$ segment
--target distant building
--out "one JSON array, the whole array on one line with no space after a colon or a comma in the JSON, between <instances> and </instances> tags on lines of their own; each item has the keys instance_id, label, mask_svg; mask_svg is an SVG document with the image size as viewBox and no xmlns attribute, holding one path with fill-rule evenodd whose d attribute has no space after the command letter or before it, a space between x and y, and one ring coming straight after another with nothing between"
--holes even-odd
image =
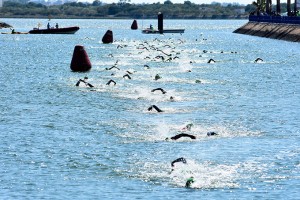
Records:
<instances>
[{"instance_id":1,"label":"distant building","mask_svg":"<svg viewBox=\"0 0 300 200\"><path fill-rule=\"evenodd\" d=\"M3 0L0 0L0 9L3 5Z\"/></svg>"}]
</instances>

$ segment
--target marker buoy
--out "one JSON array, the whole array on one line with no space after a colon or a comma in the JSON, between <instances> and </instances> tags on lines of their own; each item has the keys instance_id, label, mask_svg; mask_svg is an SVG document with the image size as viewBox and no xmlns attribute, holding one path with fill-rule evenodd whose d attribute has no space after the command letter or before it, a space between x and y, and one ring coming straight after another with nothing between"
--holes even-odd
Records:
<instances>
[{"instance_id":1,"label":"marker buoy","mask_svg":"<svg viewBox=\"0 0 300 200\"><path fill-rule=\"evenodd\" d=\"M111 30L107 30L107 31L104 36L103 35L102 42L105 44L114 42L113 41L113 32Z\"/></svg>"},{"instance_id":2,"label":"marker buoy","mask_svg":"<svg viewBox=\"0 0 300 200\"><path fill-rule=\"evenodd\" d=\"M70 66L70 67L72 71L81 72L89 71L91 68L91 63L87 54L84 48L84 46L78 45L76 45L74 49L72 60Z\"/></svg>"},{"instance_id":3,"label":"marker buoy","mask_svg":"<svg viewBox=\"0 0 300 200\"><path fill-rule=\"evenodd\" d=\"M161 35L162 33L163 35L163 15L160 11L158 14L158 29Z\"/></svg>"},{"instance_id":4,"label":"marker buoy","mask_svg":"<svg viewBox=\"0 0 300 200\"><path fill-rule=\"evenodd\" d=\"M138 21L134 20L131 26L132 31L133 30L137 30L138 28L137 22Z\"/></svg>"}]
</instances>

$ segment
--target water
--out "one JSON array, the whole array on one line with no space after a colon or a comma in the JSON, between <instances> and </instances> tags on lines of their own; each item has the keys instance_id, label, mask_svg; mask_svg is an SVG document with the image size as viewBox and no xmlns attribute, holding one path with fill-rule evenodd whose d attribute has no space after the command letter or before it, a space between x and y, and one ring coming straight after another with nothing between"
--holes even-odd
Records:
<instances>
[{"instance_id":1,"label":"water","mask_svg":"<svg viewBox=\"0 0 300 200\"><path fill-rule=\"evenodd\" d=\"M299 171L300 165L299 132L300 94L299 44L231 33L246 22L242 20L165 20L165 28L185 28L186 32L181 35L145 35L129 29L133 20L50 20L53 24L57 22L62 26L80 26L80 30L74 35L0 35L0 86L1 90L0 103L1 116L0 121L0 189L1 199L150 199L299 199L300 176ZM69 68L74 48L77 44L84 45L93 66L91 71L86 73L73 73ZM39 22L46 25L46 20L36 19L2 19L15 26L16 31L28 31ZM175 136L188 123L195 124L188 133L197 136L196 141L186 138L168 142L164 138ZM162 52L142 49L142 44L148 48L152 45L179 58L167 63L154 58ZM115 42L111 44L102 44L101 39L107 29L113 30ZM76 82L86 75L95 88L75 87ZM172 174L170 162L180 157L186 158L188 164L176 163ZM196 180L191 189L184 188L186 179L193 175ZM156 20L139 20L139 27L148 27L150 23L156 24ZM165 112L161 113L146 111L150 105L156 105ZM150 92L156 87L162 87L168 93ZM207 131L216 131L219 135L215 137L206 137ZM126 71L133 72L131 80L122 78ZM107 70L117 61L119 69ZM117 82L116 86L106 84L111 78ZM264 60L260 63L253 63L258 56ZM217 63L207 64L212 57ZM154 80L156 73L163 78ZM170 101L170 96L175 97L175 102ZM146 63L151 69L144 69Z\"/></svg>"}]
</instances>

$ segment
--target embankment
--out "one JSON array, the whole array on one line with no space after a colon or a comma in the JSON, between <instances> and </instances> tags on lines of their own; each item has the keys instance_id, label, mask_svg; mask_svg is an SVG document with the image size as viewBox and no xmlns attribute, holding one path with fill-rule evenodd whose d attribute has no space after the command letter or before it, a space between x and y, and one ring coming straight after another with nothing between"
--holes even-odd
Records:
<instances>
[{"instance_id":1,"label":"embankment","mask_svg":"<svg viewBox=\"0 0 300 200\"><path fill-rule=\"evenodd\" d=\"M249 35L263 37L282 40L290 41L295 42L300 42L300 25L290 24L275 23L263 22L248 22L248 23L239 28L234 31L234 33L244 34Z\"/></svg>"}]
</instances>

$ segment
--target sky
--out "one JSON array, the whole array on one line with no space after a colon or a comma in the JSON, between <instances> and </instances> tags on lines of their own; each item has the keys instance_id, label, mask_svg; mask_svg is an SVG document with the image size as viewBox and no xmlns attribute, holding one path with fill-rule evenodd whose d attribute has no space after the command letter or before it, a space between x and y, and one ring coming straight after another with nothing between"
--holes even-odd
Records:
<instances>
[{"instance_id":1,"label":"sky","mask_svg":"<svg viewBox=\"0 0 300 200\"><path fill-rule=\"evenodd\" d=\"M246 4L244 5L250 4L254 1L252 0L188 0L191 1L193 3L200 4L204 3L206 4L210 4L211 2L228 3L233 3ZM129 2L137 4L140 3L158 3L156 2L164 3L165 0L132 0ZM120 1L118 0L100 0L101 2L110 3L116 3ZM171 0L172 3L184 3L185 0Z\"/></svg>"}]
</instances>

